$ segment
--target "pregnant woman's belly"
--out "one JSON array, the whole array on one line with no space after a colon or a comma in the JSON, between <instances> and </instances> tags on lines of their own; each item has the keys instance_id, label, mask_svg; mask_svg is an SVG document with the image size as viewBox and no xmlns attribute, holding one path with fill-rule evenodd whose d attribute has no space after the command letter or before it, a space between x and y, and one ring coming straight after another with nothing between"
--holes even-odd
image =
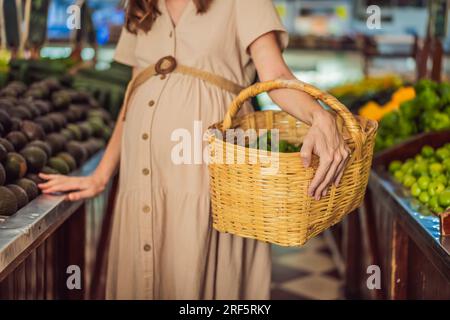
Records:
<instances>
[{"instance_id":1,"label":"pregnant woman's belly","mask_svg":"<svg viewBox=\"0 0 450 320\"><path fill-rule=\"evenodd\" d=\"M146 184L135 178L141 176L143 180L151 178L153 188L162 189L173 189L193 193L202 193L208 190L208 176L206 164L207 152L207 143L204 134L209 126L222 120L228 106L233 99L233 95L195 78L173 74L168 79L162 80L158 77L154 77L137 89L133 95L128 110L124 127L121 163L121 184L123 188L141 186L145 188Z\"/></svg>"}]
</instances>

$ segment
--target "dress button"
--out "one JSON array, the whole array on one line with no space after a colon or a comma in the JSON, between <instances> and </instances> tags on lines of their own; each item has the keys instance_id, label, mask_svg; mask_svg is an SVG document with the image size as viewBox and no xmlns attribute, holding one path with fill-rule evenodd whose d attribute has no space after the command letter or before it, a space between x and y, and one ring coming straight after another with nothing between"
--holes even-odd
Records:
<instances>
[{"instance_id":1,"label":"dress button","mask_svg":"<svg viewBox=\"0 0 450 320\"><path fill-rule=\"evenodd\" d=\"M167 79L166 78L166 75L161 75L160 79L163 80Z\"/></svg>"},{"instance_id":2,"label":"dress button","mask_svg":"<svg viewBox=\"0 0 450 320\"><path fill-rule=\"evenodd\" d=\"M144 168L142 171L142 173L146 176L148 176L150 174L150 170L148 168Z\"/></svg>"},{"instance_id":3,"label":"dress button","mask_svg":"<svg viewBox=\"0 0 450 320\"><path fill-rule=\"evenodd\" d=\"M152 101L149 101L148 105L151 107L153 107L155 105L155 101L154 100L150 100Z\"/></svg>"},{"instance_id":4,"label":"dress button","mask_svg":"<svg viewBox=\"0 0 450 320\"><path fill-rule=\"evenodd\" d=\"M149 244L145 244L147 245L144 245L144 251L148 252L149 251L151 250L151 246Z\"/></svg>"},{"instance_id":5,"label":"dress button","mask_svg":"<svg viewBox=\"0 0 450 320\"><path fill-rule=\"evenodd\" d=\"M147 133L143 133L145 134L142 134L142 139L144 140L148 140L149 139L149 135Z\"/></svg>"},{"instance_id":6,"label":"dress button","mask_svg":"<svg viewBox=\"0 0 450 320\"><path fill-rule=\"evenodd\" d=\"M151 210L150 206L147 205L143 207L143 212L145 213L149 213Z\"/></svg>"},{"instance_id":7,"label":"dress button","mask_svg":"<svg viewBox=\"0 0 450 320\"><path fill-rule=\"evenodd\" d=\"M174 37L173 36L173 31L171 31L169 35L170 38Z\"/></svg>"}]
</instances>

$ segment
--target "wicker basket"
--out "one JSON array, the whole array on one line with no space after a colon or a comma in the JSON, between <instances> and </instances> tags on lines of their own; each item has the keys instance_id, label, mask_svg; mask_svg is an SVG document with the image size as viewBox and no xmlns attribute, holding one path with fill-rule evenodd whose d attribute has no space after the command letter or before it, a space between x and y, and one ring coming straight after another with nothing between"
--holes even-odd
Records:
<instances>
[{"instance_id":1,"label":"wicker basket","mask_svg":"<svg viewBox=\"0 0 450 320\"><path fill-rule=\"evenodd\" d=\"M358 207L363 199L369 176L377 127L376 122L353 116L338 100L310 85L297 81L278 80L262 83L258 83L242 91L232 103L223 122L213 125L209 131L210 162L209 164L213 225L216 230L284 246L295 246L304 244L307 240L340 221L344 216ZM244 102L260 93L283 88L288 88L303 91L322 101L337 113L341 130L352 154L339 187L333 186L327 196L317 201L307 195L308 188L318 166L319 159L314 157L310 168L304 168L299 153L284 153L266 152L240 145L226 142L223 138L227 129L279 129L279 138L294 143L300 143L308 130L308 126L282 111L271 111L255 112L242 117L234 118ZM272 163L276 157L278 169L276 174L263 173ZM248 160L257 158L257 162Z\"/></svg>"}]
</instances>

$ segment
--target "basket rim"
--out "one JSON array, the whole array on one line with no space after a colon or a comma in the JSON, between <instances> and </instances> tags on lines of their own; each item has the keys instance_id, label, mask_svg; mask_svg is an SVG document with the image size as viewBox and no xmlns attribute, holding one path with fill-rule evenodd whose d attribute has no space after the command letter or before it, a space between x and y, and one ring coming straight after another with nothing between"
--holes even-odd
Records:
<instances>
[{"instance_id":1,"label":"basket rim","mask_svg":"<svg viewBox=\"0 0 450 320\"><path fill-rule=\"evenodd\" d=\"M357 115L353 115L359 124L365 124L365 126L361 126L361 132L364 137L364 144L366 144L367 140L373 137L376 133L378 129L378 122L374 120ZM244 115L237 117L235 117L233 122L242 120L253 115L253 114L276 113L284 114L288 116L292 117L297 121L307 126L309 131L310 126L305 122L294 117L285 111L281 110L260 110L258 111L254 111ZM220 121L209 126L206 132L209 132L209 136L215 137L213 130L219 130L223 134L228 129L224 130L222 125L224 121ZM350 134L344 139L347 141L352 141ZM235 129L241 126L233 127L229 128L231 129ZM291 154L299 154L299 152L294 153L288 153ZM231 143L224 141L222 142L231 144ZM254 148L244 147L248 149L252 149ZM234 144L235 146L242 147L238 145ZM345 126L342 130L346 130ZM260 129L265 129L263 128L257 128ZM277 153L284 154L279 152Z\"/></svg>"}]
</instances>

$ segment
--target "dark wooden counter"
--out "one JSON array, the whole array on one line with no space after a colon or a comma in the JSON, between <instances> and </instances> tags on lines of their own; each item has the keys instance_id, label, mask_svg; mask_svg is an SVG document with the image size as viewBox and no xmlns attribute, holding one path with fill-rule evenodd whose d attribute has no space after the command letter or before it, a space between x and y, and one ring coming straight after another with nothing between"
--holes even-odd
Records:
<instances>
[{"instance_id":1,"label":"dark wooden counter","mask_svg":"<svg viewBox=\"0 0 450 320\"><path fill-rule=\"evenodd\" d=\"M70 202L64 201L62 196L41 195L11 217L3 218L0 222L0 299L82 299L87 297L95 262L98 241L108 196L108 190L97 198L87 201ZM70 275L67 268L72 265L78 266L81 271L81 289L70 290L66 283ZM88 175L95 169L102 156L101 151L83 165L74 175Z\"/></svg>"}]
</instances>

